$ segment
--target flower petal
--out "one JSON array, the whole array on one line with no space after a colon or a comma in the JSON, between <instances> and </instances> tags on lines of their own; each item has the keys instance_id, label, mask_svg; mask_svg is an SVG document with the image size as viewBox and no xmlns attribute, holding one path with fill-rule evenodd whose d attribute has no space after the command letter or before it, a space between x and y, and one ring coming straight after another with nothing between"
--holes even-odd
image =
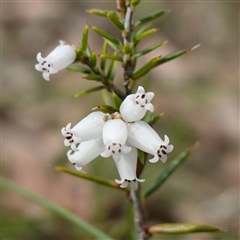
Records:
<instances>
[{"instance_id":1,"label":"flower petal","mask_svg":"<svg viewBox=\"0 0 240 240\"><path fill-rule=\"evenodd\" d=\"M76 58L76 54L75 47L72 46L66 43L64 44L63 45L60 41L60 45L59 45L45 58L42 57L40 51L37 55L37 59L39 63L35 65L36 70L43 72L43 78L48 81L50 80L50 74L52 74L56 73L60 70L64 69L65 68L69 65L74 62Z\"/></svg>"},{"instance_id":2,"label":"flower petal","mask_svg":"<svg viewBox=\"0 0 240 240\"><path fill-rule=\"evenodd\" d=\"M80 143L78 147L78 151L77 151L72 154L72 152L70 149L67 153L67 154L69 161L73 163L78 171L81 171L83 166L84 166L93 160L103 151L104 147L104 145L102 141L102 138L97 138L99 139L95 139Z\"/></svg>"},{"instance_id":3,"label":"flower petal","mask_svg":"<svg viewBox=\"0 0 240 240\"><path fill-rule=\"evenodd\" d=\"M114 161L118 170L121 180L119 180L115 179L116 182L123 188L127 186L129 182L142 182L146 180L142 179L138 179L136 176L137 158L137 150L135 147L131 146L131 150L129 153L123 154L120 155L120 158L116 158L115 154L114 156L113 154Z\"/></svg>"},{"instance_id":4,"label":"flower petal","mask_svg":"<svg viewBox=\"0 0 240 240\"><path fill-rule=\"evenodd\" d=\"M65 137L64 144L66 146L71 146L72 150L76 151L76 144L101 137L102 133L102 129L105 122L104 123L104 118L105 114L99 111L91 113L86 117L84 118L71 129L71 126L70 122L65 128L62 128L61 132L64 137Z\"/></svg>"},{"instance_id":5,"label":"flower petal","mask_svg":"<svg viewBox=\"0 0 240 240\"><path fill-rule=\"evenodd\" d=\"M173 150L173 146L169 144L169 139L165 134L164 141L160 138L153 128L145 122L143 121L137 121L134 123L129 124L128 129L128 142L139 149L154 156L153 158L149 160L150 162L154 163L158 161L159 158L163 163L166 162L167 158L167 153L169 153Z\"/></svg>"},{"instance_id":6,"label":"flower petal","mask_svg":"<svg viewBox=\"0 0 240 240\"><path fill-rule=\"evenodd\" d=\"M128 153L131 149L131 147L125 146L125 143L128 135L127 131L127 127L125 123L120 119L110 119L105 123L103 128L102 131L103 141L105 146L105 150L101 155L101 156L106 157L108 157L112 155L120 155L123 153Z\"/></svg>"}]
</instances>

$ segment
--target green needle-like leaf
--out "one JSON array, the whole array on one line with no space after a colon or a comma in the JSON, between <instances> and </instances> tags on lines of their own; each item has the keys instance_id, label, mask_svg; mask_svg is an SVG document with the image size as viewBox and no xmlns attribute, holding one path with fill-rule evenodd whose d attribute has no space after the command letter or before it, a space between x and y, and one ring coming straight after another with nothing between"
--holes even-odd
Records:
<instances>
[{"instance_id":1,"label":"green needle-like leaf","mask_svg":"<svg viewBox=\"0 0 240 240\"><path fill-rule=\"evenodd\" d=\"M66 69L71 71L78 72L86 74L91 74L91 70L87 69L83 67L77 66L68 66Z\"/></svg>"},{"instance_id":2,"label":"green needle-like leaf","mask_svg":"<svg viewBox=\"0 0 240 240\"><path fill-rule=\"evenodd\" d=\"M90 60L90 64L93 69L96 65L97 63L97 57L95 52L92 52L92 53L89 59Z\"/></svg>"},{"instance_id":3,"label":"green needle-like leaf","mask_svg":"<svg viewBox=\"0 0 240 240\"><path fill-rule=\"evenodd\" d=\"M102 77L99 75L94 74L90 74L84 77L83 78L87 80L91 80L98 81L98 82L102 80Z\"/></svg>"},{"instance_id":4,"label":"green needle-like leaf","mask_svg":"<svg viewBox=\"0 0 240 240\"><path fill-rule=\"evenodd\" d=\"M198 45L197 45L192 48L178 51L170 54L161 58L161 60L154 66L156 67L162 64L172 60L181 56L187 53L191 52L201 46L200 45L199 43Z\"/></svg>"},{"instance_id":5,"label":"green needle-like leaf","mask_svg":"<svg viewBox=\"0 0 240 240\"><path fill-rule=\"evenodd\" d=\"M151 119L153 120L148 123L152 126L164 116L164 113L160 113L162 114L159 114L153 117L155 118Z\"/></svg>"},{"instance_id":6,"label":"green needle-like leaf","mask_svg":"<svg viewBox=\"0 0 240 240\"><path fill-rule=\"evenodd\" d=\"M63 172L64 172L76 177L81 178L92 181L96 183L97 183L113 188L121 190L125 192L129 190L125 188L121 188L115 181L105 179L91 175L79 172L73 171L63 167L56 167L57 170Z\"/></svg>"},{"instance_id":7,"label":"green needle-like leaf","mask_svg":"<svg viewBox=\"0 0 240 240\"><path fill-rule=\"evenodd\" d=\"M125 29L124 26L124 25L120 20L118 16L119 15L117 15L113 13L106 13L107 18L111 21L113 25L114 25L119 29L123 31Z\"/></svg>"},{"instance_id":8,"label":"green needle-like leaf","mask_svg":"<svg viewBox=\"0 0 240 240\"><path fill-rule=\"evenodd\" d=\"M156 49L161 46L165 45L167 42L168 41L162 41L164 42L160 42L153 45L141 51L136 53L135 55L134 53L134 57L137 58L142 56Z\"/></svg>"},{"instance_id":9,"label":"green needle-like leaf","mask_svg":"<svg viewBox=\"0 0 240 240\"><path fill-rule=\"evenodd\" d=\"M159 29L155 28L148 30L139 35L135 37L134 37L133 41L135 45L137 44L143 39L157 32Z\"/></svg>"},{"instance_id":10,"label":"green needle-like leaf","mask_svg":"<svg viewBox=\"0 0 240 240\"><path fill-rule=\"evenodd\" d=\"M188 234L192 233L209 232L223 232L225 231L217 227L213 226L197 224L187 223L165 223L163 224L159 224L152 226L148 229L148 232L151 234L168 234L172 235L177 234Z\"/></svg>"},{"instance_id":11,"label":"green needle-like leaf","mask_svg":"<svg viewBox=\"0 0 240 240\"><path fill-rule=\"evenodd\" d=\"M103 112L111 114L117 111L117 109L116 108L109 105L99 105L91 109L94 110L99 110Z\"/></svg>"},{"instance_id":12,"label":"green needle-like leaf","mask_svg":"<svg viewBox=\"0 0 240 240\"><path fill-rule=\"evenodd\" d=\"M119 98L117 94L113 92L112 94L113 98L114 105L117 110L118 112L121 104L122 104L122 100Z\"/></svg>"},{"instance_id":13,"label":"green needle-like leaf","mask_svg":"<svg viewBox=\"0 0 240 240\"><path fill-rule=\"evenodd\" d=\"M84 28L82 38L82 47L83 51L86 51L88 44L88 31L89 27L87 24Z\"/></svg>"},{"instance_id":14,"label":"green needle-like leaf","mask_svg":"<svg viewBox=\"0 0 240 240\"><path fill-rule=\"evenodd\" d=\"M121 52L121 50L122 46L118 44L116 44L106 39L105 40L108 44L114 51Z\"/></svg>"},{"instance_id":15,"label":"green needle-like leaf","mask_svg":"<svg viewBox=\"0 0 240 240\"><path fill-rule=\"evenodd\" d=\"M93 30L97 33L104 38L117 45L121 46L121 42L116 38L111 35L103 30L94 26L91 26L92 30Z\"/></svg>"},{"instance_id":16,"label":"green needle-like leaf","mask_svg":"<svg viewBox=\"0 0 240 240\"><path fill-rule=\"evenodd\" d=\"M103 89L105 89L105 87L103 86L99 86L97 87L96 87L89 89L81 91L75 94L74 93L74 97L78 97L86 95L93 92L99 91Z\"/></svg>"},{"instance_id":17,"label":"green needle-like leaf","mask_svg":"<svg viewBox=\"0 0 240 240\"><path fill-rule=\"evenodd\" d=\"M153 13L147 16L142 18L135 23L135 27L136 27L149 22L154 20L160 17L166 13L170 11L163 10L159 10L159 11Z\"/></svg>"},{"instance_id":18,"label":"green needle-like leaf","mask_svg":"<svg viewBox=\"0 0 240 240\"><path fill-rule=\"evenodd\" d=\"M1 177L1 187L7 190L14 192L23 197L33 202L34 202L43 207L62 218L70 222L79 228L87 232L93 236L98 239L110 240L114 240L113 239L104 233L88 223L73 213L62 207L56 203L52 202L49 200L24 188L21 186L3 177Z\"/></svg>"},{"instance_id":19,"label":"green needle-like leaf","mask_svg":"<svg viewBox=\"0 0 240 240\"><path fill-rule=\"evenodd\" d=\"M87 10L87 12L95 15L106 17L106 13L109 13L117 15L117 12L113 11L109 11L100 9L89 9L91 10Z\"/></svg>"},{"instance_id":20,"label":"green needle-like leaf","mask_svg":"<svg viewBox=\"0 0 240 240\"><path fill-rule=\"evenodd\" d=\"M100 54L102 55L99 55L100 58L109 59L122 62L124 60L122 58L116 55Z\"/></svg>"},{"instance_id":21,"label":"green needle-like leaf","mask_svg":"<svg viewBox=\"0 0 240 240\"><path fill-rule=\"evenodd\" d=\"M146 25L148 26L144 26L139 29L135 34L133 33L135 38L147 31L149 30L150 26L151 25Z\"/></svg>"},{"instance_id":22,"label":"green needle-like leaf","mask_svg":"<svg viewBox=\"0 0 240 240\"><path fill-rule=\"evenodd\" d=\"M192 152L198 145L199 144L195 144L194 146L188 148L179 155L173 160L170 163L167 167L156 180L145 192L143 195L145 198L149 196L153 193L169 178L172 173L176 170L185 162Z\"/></svg>"},{"instance_id":23,"label":"green needle-like leaf","mask_svg":"<svg viewBox=\"0 0 240 240\"><path fill-rule=\"evenodd\" d=\"M133 74L131 78L134 80L136 80L147 74L150 70L154 68L156 64L160 61L161 56L157 56L159 57L156 57L151 60L138 70L134 73Z\"/></svg>"},{"instance_id":24,"label":"green needle-like leaf","mask_svg":"<svg viewBox=\"0 0 240 240\"><path fill-rule=\"evenodd\" d=\"M117 68L117 61L113 60L112 60L109 66L108 72L107 74L107 78L112 81L114 80L115 75ZM115 52L113 56L116 56L117 53Z\"/></svg>"},{"instance_id":25,"label":"green needle-like leaf","mask_svg":"<svg viewBox=\"0 0 240 240\"><path fill-rule=\"evenodd\" d=\"M103 55L108 53L108 44L106 40L105 40L103 44L102 51L102 53ZM105 58L101 58L100 65L101 70L104 72L105 70L106 63L106 59Z\"/></svg>"}]
</instances>

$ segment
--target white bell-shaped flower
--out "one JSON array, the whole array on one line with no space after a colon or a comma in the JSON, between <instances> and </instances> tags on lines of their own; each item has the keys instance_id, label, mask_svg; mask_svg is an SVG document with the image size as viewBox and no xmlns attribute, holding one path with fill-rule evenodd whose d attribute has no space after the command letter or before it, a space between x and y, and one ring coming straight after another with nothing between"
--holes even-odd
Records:
<instances>
[{"instance_id":1,"label":"white bell-shaped flower","mask_svg":"<svg viewBox=\"0 0 240 240\"><path fill-rule=\"evenodd\" d=\"M137 91L135 94L131 94L126 97L122 103L120 107L120 112L123 119L128 122L133 122L142 119L146 113L147 109L148 110L153 113L154 109L154 108L151 102L152 98L154 97L154 93L153 92L149 92L145 93L145 91L143 87L139 86Z\"/></svg>"},{"instance_id":2,"label":"white bell-shaped flower","mask_svg":"<svg viewBox=\"0 0 240 240\"><path fill-rule=\"evenodd\" d=\"M103 143L101 136L100 138L95 139L87 141L80 143L77 149L79 150L75 152L72 152L72 150L70 150L67 152L67 156L70 162L74 164L76 169L79 171L82 171L82 167L83 167L87 164L93 160L98 156L99 156L102 151L104 151L105 147Z\"/></svg>"},{"instance_id":3,"label":"white bell-shaped flower","mask_svg":"<svg viewBox=\"0 0 240 240\"><path fill-rule=\"evenodd\" d=\"M138 188L137 187L138 182L143 182L146 180L144 179L139 179L136 177L137 159L137 150L136 148L132 146L130 152L121 154L120 160L119 158L116 158L113 154L114 161L118 170L121 180L114 179L119 185L120 183L120 187L123 188L127 187L130 182L132 184L134 188Z\"/></svg>"},{"instance_id":4,"label":"white bell-shaped flower","mask_svg":"<svg viewBox=\"0 0 240 240\"><path fill-rule=\"evenodd\" d=\"M65 138L64 143L65 146L71 146L72 150L77 151L76 144L82 142L98 138L102 136L102 129L105 123L104 118L105 114L103 112L97 111L98 112L93 112L84 118L72 128L71 127L71 123L70 123L65 127L61 129L62 134Z\"/></svg>"},{"instance_id":5,"label":"white bell-shaped flower","mask_svg":"<svg viewBox=\"0 0 240 240\"><path fill-rule=\"evenodd\" d=\"M126 153L128 153L131 149L131 147L125 146L126 140L128 135L127 131L127 127L125 123L125 122L120 119L110 119L104 124L102 132L103 140L105 147L105 151L100 155L103 157L108 157L112 155L116 158L120 158L121 154Z\"/></svg>"},{"instance_id":6,"label":"white bell-shaped flower","mask_svg":"<svg viewBox=\"0 0 240 240\"><path fill-rule=\"evenodd\" d=\"M39 63L35 65L36 70L43 72L43 78L48 81L50 80L50 74L53 74L58 72L58 71L63 69L74 62L76 58L76 52L75 47L61 40L60 41L60 45L57 46L48 56L44 58L42 57L40 51L37 55L37 59Z\"/></svg>"},{"instance_id":7,"label":"white bell-shaped flower","mask_svg":"<svg viewBox=\"0 0 240 240\"><path fill-rule=\"evenodd\" d=\"M153 158L149 160L150 162L154 163L158 161L159 158L163 163L166 162L167 158L167 153L171 152L173 149L173 145L169 145L169 139L165 134L164 141L162 140L152 127L145 122L143 121L137 121L128 125L128 142L139 149L154 156Z\"/></svg>"}]
</instances>

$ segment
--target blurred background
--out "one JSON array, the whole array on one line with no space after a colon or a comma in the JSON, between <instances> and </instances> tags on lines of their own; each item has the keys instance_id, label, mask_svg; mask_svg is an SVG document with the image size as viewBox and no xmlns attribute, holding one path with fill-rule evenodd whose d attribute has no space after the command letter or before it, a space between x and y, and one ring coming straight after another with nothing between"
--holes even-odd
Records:
<instances>
[{"instance_id":1,"label":"blurred background","mask_svg":"<svg viewBox=\"0 0 240 240\"><path fill-rule=\"evenodd\" d=\"M157 236L151 239L194 239L226 239L230 240L239 239L239 150L239 102L239 2L200 2L144 1L137 8L134 16L135 20L159 9L171 9L170 13L153 22L151 26L161 28L156 34L145 40L139 47L139 51L159 41L168 40L168 44L141 58L137 68L153 57L192 47L198 43L202 46L191 53L163 65L153 71L141 80L139 85L150 81L149 89L155 92L154 105L156 114L164 112L166 116L154 126L162 138L167 133L175 150L170 154L166 163L147 164L142 175L146 180L142 185L143 190L147 188L175 157L187 147L200 141L200 146L183 166L156 192L150 196L146 204L146 216L148 225L167 222L188 222L208 224L226 229L227 233L215 234L203 234L184 236ZM4 2L2 6L2 174L26 188L47 198L69 209L107 233L115 239L126 239L126 233L129 229L129 212L130 205L124 193L55 171L55 166L64 166L74 170L66 157L67 148L63 144L63 138L60 132L61 128L70 122L74 124L89 113L91 108L102 103L101 93L95 93L76 99L72 97L76 92L98 85L82 79L83 75L65 70L51 76L51 82L45 81L40 73L35 70L36 54L40 51L44 57L58 44L58 40L63 39L76 45L80 44L82 31L86 23L100 27L116 36L120 35L107 19L87 14L86 10L92 8L115 9L115 1L45 2ZM14 193L3 191L2 202L2 240L34 239L49 239L53 240L94 239L89 235L64 220L58 218L39 206L20 197ZM119 178L112 160L99 158L84 168L88 173L109 179ZM90 47L99 55L102 40L96 33L90 32ZM115 83L122 89L122 72L119 64L119 72Z\"/></svg>"}]
</instances>

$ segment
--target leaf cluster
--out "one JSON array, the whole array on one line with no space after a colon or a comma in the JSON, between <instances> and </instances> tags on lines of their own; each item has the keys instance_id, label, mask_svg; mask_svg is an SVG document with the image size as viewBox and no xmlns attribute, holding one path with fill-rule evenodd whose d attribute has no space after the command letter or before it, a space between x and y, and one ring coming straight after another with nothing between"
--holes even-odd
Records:
<instances>
[{"instance_id":1,"label":"leaf cluster","mask_svg":"<svg viewBox=\"0 0 240 240\"><path fill-rule=\"evenodd\" d=\"M158 55L150 60L138 69L136 69L137 61L139 58L153 51L166 44L168 41L160 41L140 51L138 48L139 43L156 33L159 29L150 27L150 23L168 13L168 10L159 10L141 18L133 22L132 17L137 5L140 3L140 0L133 0L128 2L121 0L117 0L117 11L112 11L101 9L91 9L86 12L108 19L119 32L120 30L122 38L118 39L110 33L96 26L87 24L84 28L81 39L81 45L77 47L77 58L75 63L80 63L84 66L69 66L67 69L72 71L81 73L86 75L83 78L89 81L94 81L98 82L98 86L91 89L85 90L75 94L74 97L78 97L93 92L102 90L103 88L110 92L117 94L119 98L123 100L127 95L131 93L136 83L136 81L143 77L153 69L165 63L181 56L195 49L197 46L172 53L165 56ZM103 38L103 42L101 52L96 53L89 45L89 30L93 31ZM116 75L118 64L122 67L123 73L123 84L126 90L123 92L117 88L114 82Z\"/></svg>"}]
</instances>

